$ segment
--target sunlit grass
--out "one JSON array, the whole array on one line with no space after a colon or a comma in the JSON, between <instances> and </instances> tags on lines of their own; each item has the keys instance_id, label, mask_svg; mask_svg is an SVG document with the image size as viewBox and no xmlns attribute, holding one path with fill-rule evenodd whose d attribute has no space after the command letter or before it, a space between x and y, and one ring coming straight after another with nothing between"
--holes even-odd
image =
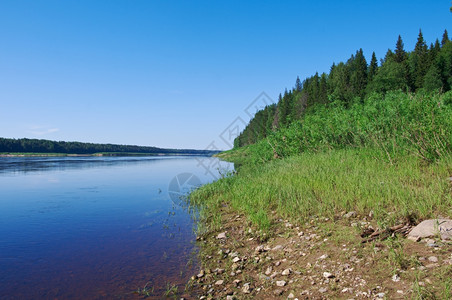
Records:
<instances>
[{"instance_id":1,"label":"sunlit grass","mask_svg":"<svg viewBox=\"0 0 452 300\"><path fill-rule=\"evenodd\" d=\"M234 209L244 212L253 223L262 229L268 230L271 224L270 215L271 211L275 211L281 216L302 222L312 216L333 217L341 212L353 210L362 215L367 215L372 211L375 219L383 225L392 225L399 219L408 217L422 219L438 215L451 216L452 198L448 178L452 172L452 157L449 155L433 163L429 164L415 157L409 156L395 159L392 163L378 159L372 149L358 149L338 150L321 153L304 153L281 160L273 161L263 165L247 166L240 169L237 175L223 179L199 189L191 195L192 203L196 203L207 208L217 226L219 221L215 215L222 202L230 203Z\"/></svg>"}]
</instances>

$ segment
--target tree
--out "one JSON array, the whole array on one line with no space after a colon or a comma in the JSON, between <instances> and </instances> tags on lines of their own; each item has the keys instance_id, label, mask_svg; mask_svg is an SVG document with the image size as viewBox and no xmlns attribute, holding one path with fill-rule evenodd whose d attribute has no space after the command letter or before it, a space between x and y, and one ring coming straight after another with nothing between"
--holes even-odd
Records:
<instances>
[{"instance_id":1,"label":"tree","mask_svg":"<svg viewBox=\"0 0 452 300\"><path fill-rule=\"evenodd\" d=\"M369 66L368 75L368 83L372 81L377 72L378 68L377 57L376 59L375 51L374 53L373 51L372 56Z\"/></svg>"},{"instance_id":2,"label":"tree","mask_svg":"<svg viewBox=\"0 0 452 300\"><path fill-rule=\"evenodd\" d=\"M363 99L365 89L367 84L367 70L368 66L365 58L362 49L359 49L356 53L353 60L351 64L352 72L350 80L353 96L357 96Z\"/></svg>"},{"instance_id":3,"label":"tree","mask_svg":"<svg viewBox=\"0 0 452 300\"><path fill-rule=\"evenodd\" d=\"M427 73L424 78L424 83L423 87L428 91L432 91L439 90L443 88L443 84L440 71L439 71L437 66L433 63L432 65Z\"/></svg>"},{"instance_id":4,"label":"tree","mask_svg":"<svg viewBox=\"0 0 452 300\"><path fill-rule=\"evenodd\" d=\"M428 51L427 46L423 37L421 29L419 32L418 39L414 51L410 57L411 60L410 65L411 75L413 79L414 85L414 90L422 87L424 83L424 77L427 72L429 68L429 62Z\"/></svg>"},{"instance_id":5,"label":"tree","mask_svg":"<svg viewBox=\"0 0 452 300\"><path fill-rule=\"evenodd\" d=\"M445 30L442 37L441 46L443 47L446 43L450 41L449 39L447 30Z\"/></svg>"},{"instance_id":6,"label":"tree","mask_svg":"<svg viewBox=\"0 0 452 300\"><path fill-rule=\"evenodd\" d=\"M404 49L404 45L401 36L399 35L396 43L395 56L395 60L397 63L401 63L406 60L407 56L407 55Z\"/></svg>"},{"instance_id":7,"label":"tree","mask_svg":"<svg viewBox=\"0 0 452 300\"><path fill-rule=\"evenodd\" d=\"M297 77L295 85L295 90L299 92L300 92L302 88L302 84L300 79L297 75Z\"/></svg>"}]
</instances>

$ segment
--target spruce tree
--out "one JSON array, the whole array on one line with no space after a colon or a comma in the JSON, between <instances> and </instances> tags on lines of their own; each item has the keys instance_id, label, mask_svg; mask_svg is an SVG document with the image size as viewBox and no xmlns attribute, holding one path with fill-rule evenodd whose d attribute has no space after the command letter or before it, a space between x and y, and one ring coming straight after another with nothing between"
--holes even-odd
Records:
<instances>
[{"instance_id":1,"label":"spruce tree","mask_svg":"<svg viewBox=\"0 0 452 300\"><path fill-rule=\"evenodd\" d=\"M401 63L406 60L407 55L404 49L404 45L401 37L399 34L398 39L396 44L395 55L395 60L397 63Z\"/></svg>"},{"instance_id":2,"label":"spruce tree","mask_svg":"<svg viewBox=\"0 0 452 300\"><path fill-rule=\"evenodd\" d=\"M372 56L369 66L368 75L368 83L372 81L377 72L378 66L378 64L375 52L374 53L373 51Z\"/></svg>"},{"instance_id":3,"label":"spruce tree","mask_svg":"<svg viewBox=\"0 0 452 300\"><path fill-rule=\"evenodd\" d=\"M414 51L412 55L411 68L412 77L414 81L414 85L415 89L421 88L424 83L424 77L427 72L429 68L429 64L428 49L422 34L421 29L419 32L418 39Z\"/></svg>"},{"instance_id":4,"label":"spruce tree","mask_svg":"<svg viewBox=\"0 0 452 300\"><path fill-rule=\"evenodd\" d=\"M351 64L352 69L351 80L350 78L351 83L353 96L357 96L361 98L364 96L364 91L366 87L367 83L367 75L368 77L367 70L368 66L365 58L362 49L361 49L356 52L356 54L353 58L352 65Z\"/></svg>"},{"instance_id":5,"label":"spruce tree","mask_svg":"<svg viewBox=\"0 0 452 300\"><path fill-rule=\"evenodd\" d=\"M295 90L299 92L301 92L302 88L302 84L300 79L298 75L296 81L295 86Z\"/></svg>"},{"instance_id":6,"label":"spruce tree","mask_svg":"<svg viewBox=\"0 0 452 300\"><path fill-rule=\"evenodd\" d=\"M441 46L444 46L448 41L449 43L449 39L447 30L445 30L442 37Z\"/></svg>"}]
</instances>

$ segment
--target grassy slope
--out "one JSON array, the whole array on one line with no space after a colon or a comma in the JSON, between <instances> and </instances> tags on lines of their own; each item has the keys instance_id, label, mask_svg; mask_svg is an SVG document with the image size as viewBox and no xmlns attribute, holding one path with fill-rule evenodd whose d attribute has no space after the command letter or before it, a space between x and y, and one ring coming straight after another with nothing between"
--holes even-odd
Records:
<instances>
[{"instance_id":1,"label":"grassy slope","mask_svg":"<svg viewBox=\"0 0 452 300\"><path fill-rule=\"evenodd\" d=\"M448 178L452 172L452 155L429 164L410 156L393 164L374 158L374 151L366 149L345 149L318 153L306 153L261 165L241 168L237 175L205 186L192 194L192 200L206 206L210 212L215 212L220 203L227 201L236 209L245 213L256 225L268 230L271 222L267 217L270 211L277 211L281 216L297 221L303 221L312 216L332 217L340 212L353 210L363 215L367 215L372 211L375 219L382 225L392 225L399 219L409 217L419 220L439 215L452 217L452 197Z\"/></svg>"},{"instance_id":2,"label":"grassy slope","mask_svg":"<svg viewBox=\"0 0 452 300\"><path fill-rule=\"evenodd\" d=\"M203 187L192 194L192 201L209 207L208 211L213 213L221 201L228 201L238 210L245 212L251 220L264 229L269 229L268 212L275 210L285 217L301 220L314 215L330 217L339 212L353 210L366 215L372 211L376 220L382 224L393 224L396 219L410 217L418 220L438 215L452 216L452 200L449 178L452 174L452 93L441 95L409 95L393 91L385 96L375 94L347 109L334 104L329 107L320 107L308 113L301 122L278 131L257 144L221 153L218 157L236 162L240 167L237 175Z\"/></svg>"},{"instance_id":3,"label":"grassy slope","mask_svg":"<svg viewBox=\"0 0 452 300\"><path fill-rule=\"evenodd\" d=\"M381 229L410 220L415 223L430 217L452 217L452 104L452 93L443 96L407 95L399 93L391 93L384 97L377 95L349 109L334 106L311 112L299 123L283 129L256 144L221 153L216 156L236 163L237 173L200 188L191 194L191 203L200 206L201 225L198 233L204 240L201 249L202 266L206 269L218 268L218 262L224 260L218 249L230 249L246 256L257 255L253 250L258 245L283 245L284 249L296 247L297 253L305 252L306 256L285 254L282 258L270 251L274 260L286 261L277 271L290 267L300 272L291 276L294 283L283 289L283 295L308 291L307 297L348 298L348 292L343 294L343 288L353 287L353 294L359 298L359 290L382 288L388 298L447 299L452 298L452 266L447 264L452 245L439 242L439 248L428 247L419 243L414 243L396 235L386 240L363 244L360 235L370 225ZM278 268L267 259L244 263L242 279L262 289L249 297L271 298L277 288L273 281L261 280L262 274L268 267ZM351 263L354 269L349 278L364 278L368 282L360 287L340 275L337 282L319 282L325 267L330 271ZM230 235L225 244L220 245L216 236L221 231ZM425 258L432 255L439 258L440 264L430 264ZM358 215L351 219L344 218L344 213L356 210ZM367 261L364 265L350 262L355 256ZM329 255L328 262L319 262L318 257L325 252ZM328 288L327 294L319 294L319 286ZM391 278L395 275L401 276L401 282L394 282ZM223 267L228 275L230 267L227 260ZM234 278L216 276L227 283ZM301 238L297 230L305 231L306 239ZM309 239L312 233L317 234L317 239ZM246 220L237 221L237 213ZM239 299L248 297L238 292ZM294 227L287 228L287 222L291 222ZM287 278L276 275L275 280Z\"/></svg>"}]
</instances>

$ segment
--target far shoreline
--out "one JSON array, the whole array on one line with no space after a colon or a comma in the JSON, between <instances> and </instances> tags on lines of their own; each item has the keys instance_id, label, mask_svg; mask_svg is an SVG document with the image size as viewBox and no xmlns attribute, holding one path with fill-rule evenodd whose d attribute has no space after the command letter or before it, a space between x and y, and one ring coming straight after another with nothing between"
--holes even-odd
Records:
<instances>
[{"instance_id":1,"label":"far shoreline","mask_svg":"<svg viewBox=\"0 0 452 300\"><path fill-rule=\"evenodd\" d=\"M137 156L141 156L145 157L150 156L212 156L212 154L190 153L104 153L82 154L77 154L55 153L0 153L0 157L118 157Z\"/></svg>"}]
</instances>

